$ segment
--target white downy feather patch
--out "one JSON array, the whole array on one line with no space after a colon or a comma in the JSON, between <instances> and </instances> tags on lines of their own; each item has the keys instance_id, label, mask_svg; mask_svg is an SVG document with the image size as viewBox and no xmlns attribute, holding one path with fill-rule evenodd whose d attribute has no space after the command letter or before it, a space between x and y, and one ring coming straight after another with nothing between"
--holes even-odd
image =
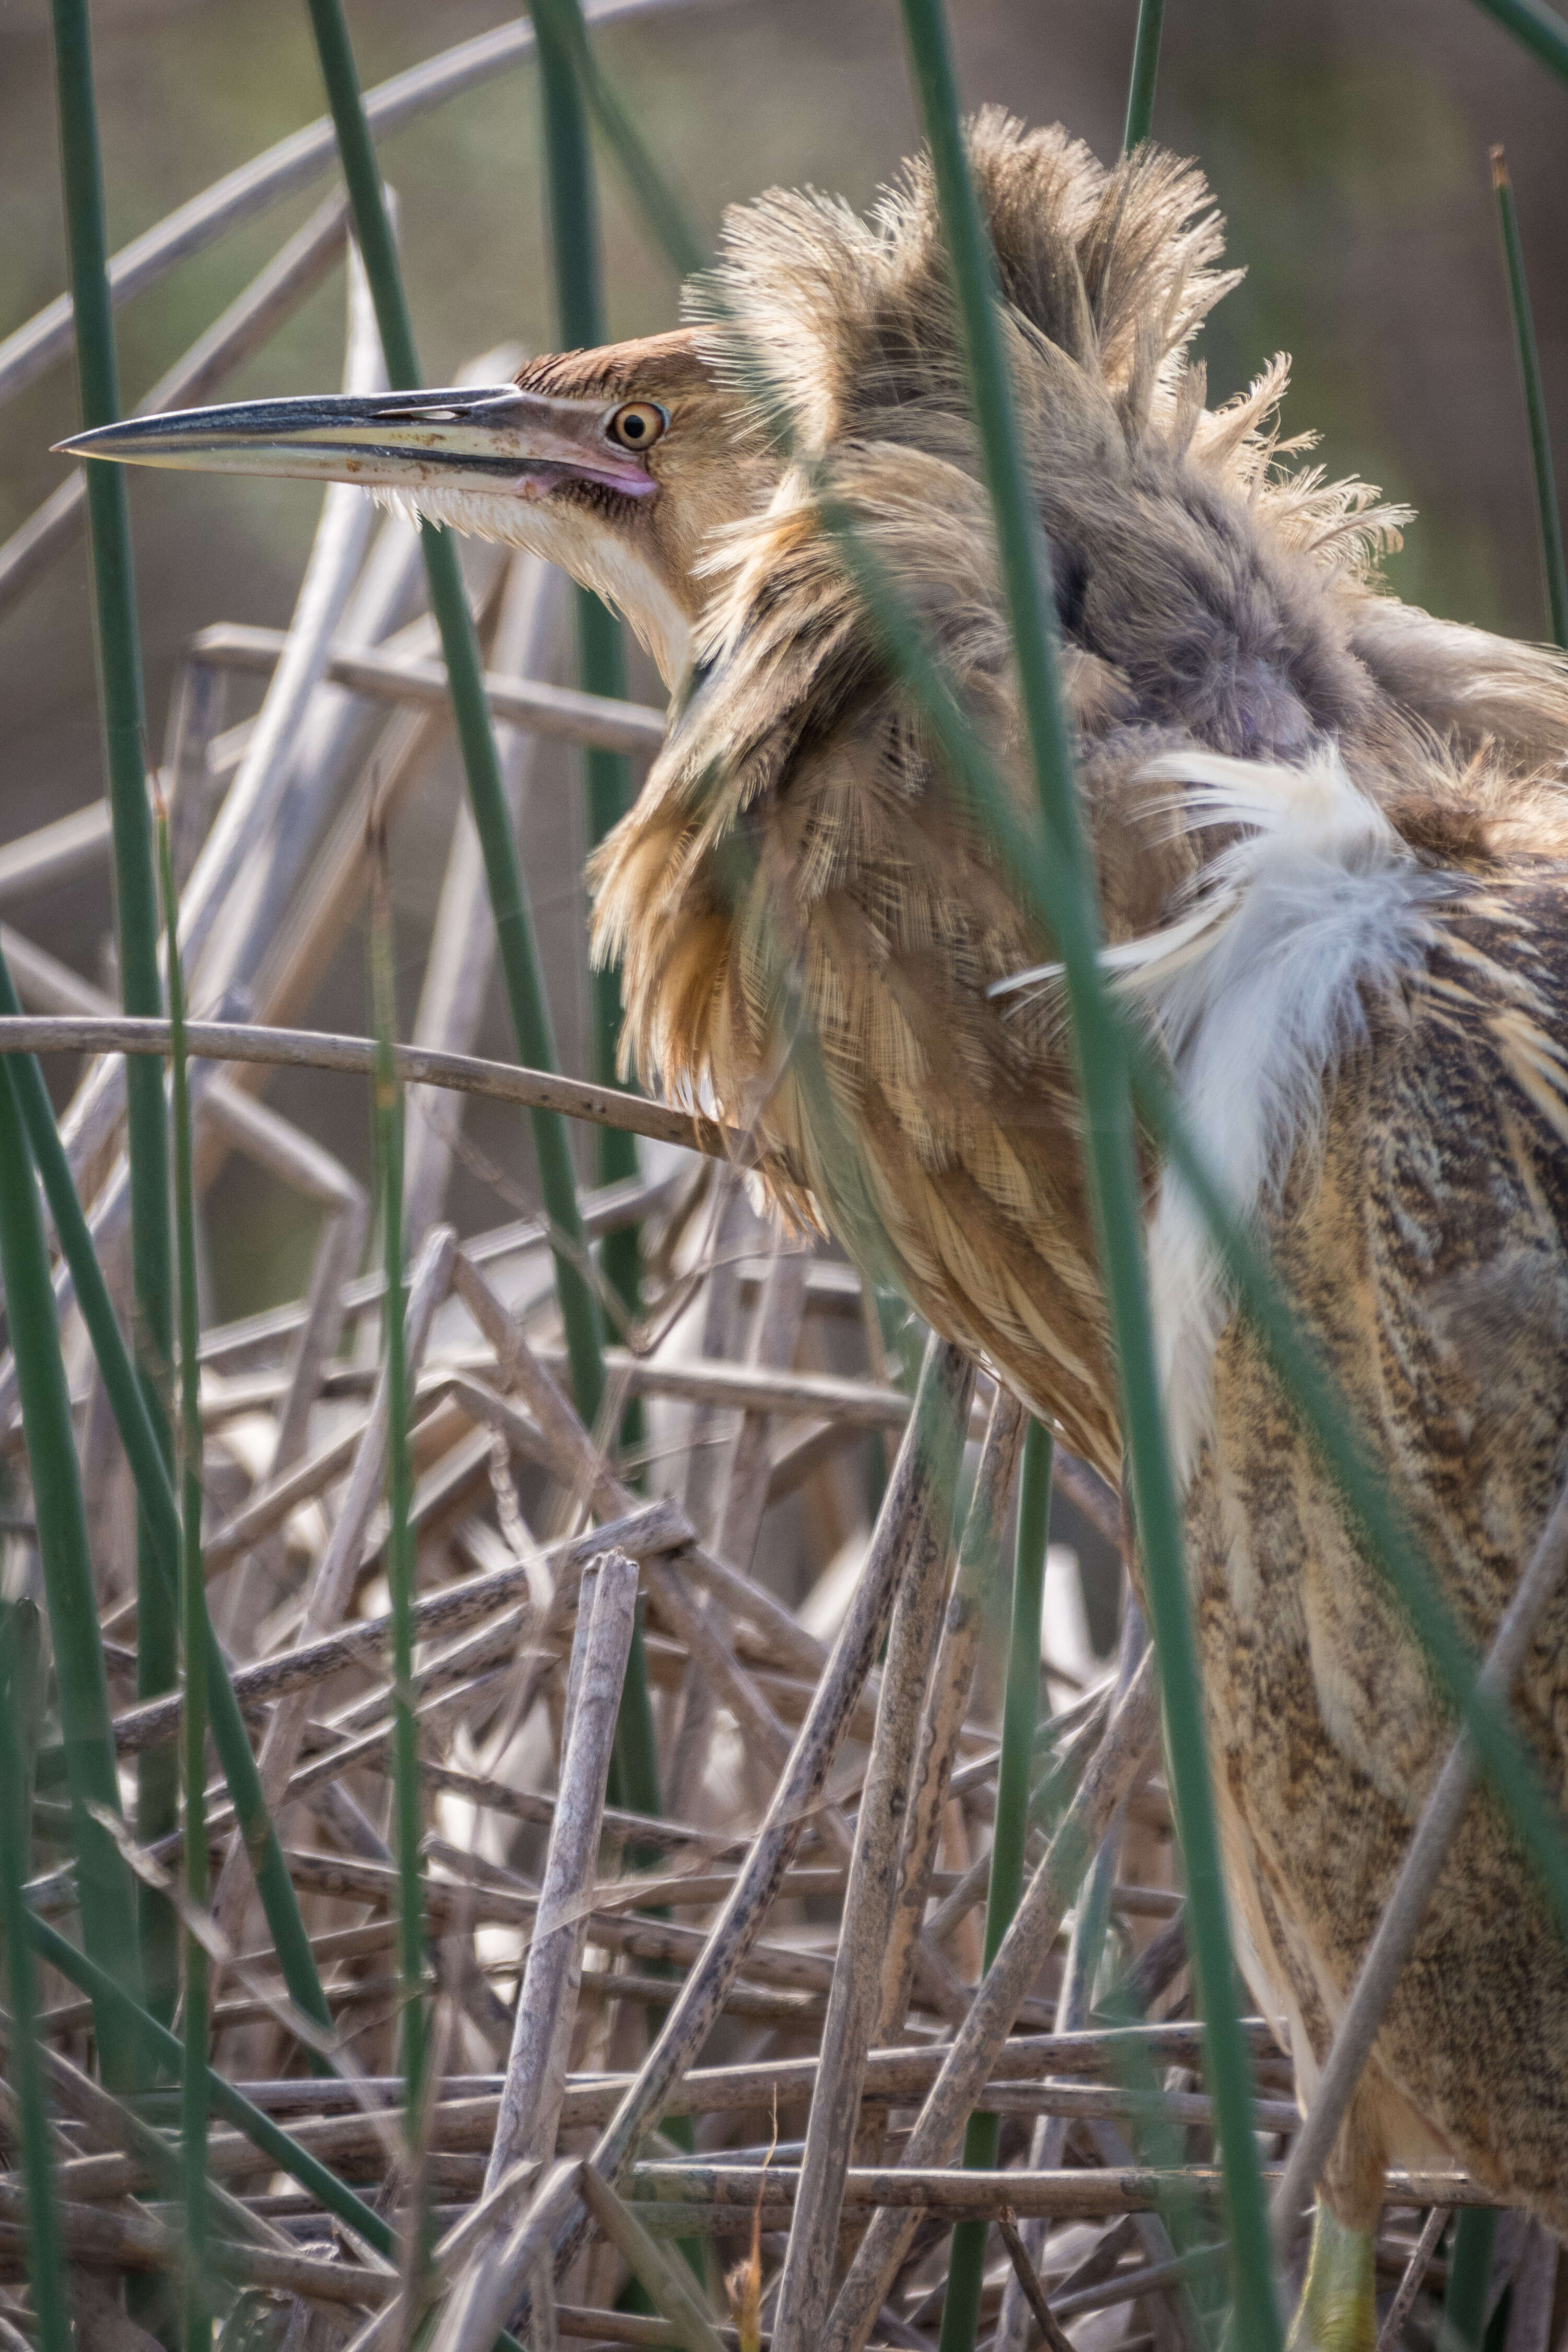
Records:
<instances>
[{"instance_id":1,"label":"white downy feather patch","mask_svg":"<svg viewBox=\"0 0 1568 2352\"><path fill-rule=\"evenodd\" d=\"M1126 958L1122 988L1145 1001L1170 1054L1190 1134L1235 1213L1249 1218L1273 1197L1300 1148L1312 1142L1337 1062L1364 1034L1364 996L1385 990L1420 957L1432 933L1424 909L1445 889L1442 878L1422 868L1382 813L1354 784L1331 745L1301 767L1176 754L1148 772L1182 784L1185 813L1253 828L1213 859L1197 883L1202 904L1188 921L1135 945L1145 952ZM1155 1339L1175 1465L1184 1485L1212 1421L1214 1349L1230 1302L1203 1215L1177 1175L1166 1171L1148 1236ZM1194 929L1206 908L1209 925Z\"/></svg>"},{"instance_id":2,"label":"white downy feather patch","mask_svg":"<svg viewBox=\"0 0 1568 2352\"><path fill-rule=\"evenodd\" d=\"M1364 992L1384 990L1418 958L1431 936L1424 908L1444 891L1443 880L1422 868L1379 809L1354 785L1333 745L1322 745L1300 767L1184 751L1158 761L1144 774L1183 787L1171 804L1190 831L1212 823L1248 827L1196 877L1189 908L1156 933L1105 950L1103 962L1121 992L1143 1008L1168 1050L1190 1135L1237 1216L1249 1218L1273 1196L1301 1146L1311 1142L1337 1061L1364 1033ZM1184 1486L1212 1422L1214 1348L1230 1307L1222 1271L1201 1211L1174 1171L1166 1171L1147 1238L1155 1341L1175 1465ZM1061 979L1060 965L1011 977L991 990L998 996Z\"/></svg>"}]
</instances>

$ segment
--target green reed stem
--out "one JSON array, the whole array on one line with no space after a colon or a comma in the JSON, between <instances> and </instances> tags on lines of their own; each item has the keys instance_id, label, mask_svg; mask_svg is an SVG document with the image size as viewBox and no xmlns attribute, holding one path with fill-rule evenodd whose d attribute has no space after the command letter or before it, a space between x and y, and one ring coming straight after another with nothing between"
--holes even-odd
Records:
<instances>
[{"instance_id":1,"label":"green reed stem","mask_svg":"<svg viewBox=\"0 0 1568 2352\"><path fill-rule=\"evenodd\" d=\"M903 0L904 20L953 269L970 390L997 535L1003 587L1009 607L1021 705L1047 845L1067 860L1084 902L1082 921L1088 945L1097 945L1091 876L1073 802L1071 740L1061 690L1051 616L1050 563L1019 438L1002 348L995 259L968 172L946 17L939 0ZM1125 1106L1113 1106L1117 1126L1127 1127Z\"/></svg>"},{"instance_id":2,"label":"green reed stem","mask_svg":"<svg viewBox=\"0 0 1568 2352\"><path fill-rule=\"evenodd\" d=\"M559 337L562 349L591 350L607 341L597 194L586 113L569 48L563 42L555 11L539 10L535 27L542 105ZM625 694L624 646L622 626L596 594L581 588L576 592L580 685L589 691L623 700ZM631 804L631 764L626 755L591 749L584 754L590 841L595 846ZM601 1084L614 1084L622 1012L618 972L607 969L592 974L592 1070ZM608 1128L599 1134L599 1181L613 1181L636 1173L635 1139Z\"/></svg>"},{"instance_id":3,"label":"green reed stem","mask_svg":"<svg viewBox=\"0 0 1568 2352\"><path fill-rule=\"evenodd\" d=\"M451 534L424 523L421 533L432 607L440 633L459 742L487 879L502 970L517 1050L524 1064L550 1071L559 1067L556 1042L504 793L476 635ZM417 388L423 378L341 0L308 0L359 244L378 318L390 383L394 389ZM586 1426L595 1426L603 1392L602 1328L597 1298L582 1271L585 1245L566 1126L559 1114L536 1110L529 1113L545 1208L560 1243L553 1253L575 1404Z\"/></svg>"},{"instance_id":4,"label":"green reed stem","mask_svg":"<svg viewBox=\"0 0 1568 2352\"><path fill-rule=\"evenodd\" d=\"M1123 142L1124 153L1129 153L1149 137L1157 80L1165 0L1140 0Z\"/></svg>"},{"instance_id":5,"label":"green reed stem","mask_svg":"<svg viewBox=\"0 0 1568 2352\"><path fill-rule=\"evenodd\" d=\"M1025 1436L1020 1469L1012 1602L994 1830L984 1936L983 1968L988 1970L1016 1911L1022 1889L1030 1813L1031 1769L1039 1711L1041 1623L1051 1486L1052 1438L1043 1424L1032 1419ZM959 2222L953 2232L938 2352L973 2352L979 2316L988 2222ZM993 2169L998 2161L1000 2117L977 2111L967 2125L963 2158L966 2168Z\"/></svg>"},{"instance_id":6,"label":"green reed stem","mask_svg":"<svg viewBox=\"0 0 1568 2352\"><path fill-rule=\"evenodd\" d=\"M562 10L547 6L534 12L544 125L558 326L563 349L592 349L607 341L597 193L587 117ZM661 1811L657 1751L648 1686L642 1613L639 1609L618 1723L611 1783L611 1801L655 1815ZM581 588L575 591L580 682L589 692L625 698L624 642L621 625L596 594ZM622 754L590 749L584 755L588 835L596 846L632 803L631 762ZM607 967L591 976L591 1067L601 1085L615 1086L622 1010L619 971ZM606 1238L600 1255L605 1279L633 1325L641 1314L641 1234L634 1225ZM597 1171L600 1183L612 1183L638 1173L636 1139L622 1131L603 1128L597 1136ZM620 1443L632 1459L642 1452L645 1421L639 1400L630 1400L622 1418Z\"/></svg>"},{"instance_id":7,"label":"green reed stem","mask_svg":"<svg viewBox=\"0 0 1568 2352\"><path fill-rule=\"evenodd\" d=\"M1031 1419L1024 1439L1019 1472L1012 1603L992 1852L984 1944L984 1966L989 1967L1016 1910L1023 1882L1034 1746L1039 1713L1041 1628L1051 1490L1053 1444L1049 1429Z\"/></svg>"},{"instance_id":8,"label":"green reed stem","mask_svg":"<svg viewBox=\"0 0 1568 2352\"><path fill-rule=\"evenodd\" d=\"M126 1013L157 1018L163 1012L158 959L158 911L144 760L144 705L127 494L121 468L99 466L87 485L99 698L111 823L121 992ZM118 420L120 404L88 0L52 0L61 156L82 425L89 428ZM161 1067L151 1057L126 1070L131 1255L138 1364L151 1418L167 1464L173 1458L167 1414L173 1322L166 1128ZM143 1519L138 1526L138 1694L145 1698L174 1687L178 1652L176 1603L156 1569L152 1533ZM172 2013L178 1975L178 1935L172 1908L153 1890L142 1885L136 1894L149 1997L160 2012ZM148 1843L175 1826L178 1759L162 1751L138 1759L137 1834Z\"/></svg>"},{"instance_id":9,"label":"green reed stem","mask_svg":"<svg viewBox=\"0 0 1568 2352\"><path fill-rule=\"evenodd\" d=\"M422 1805L413 1680L415 1550L411 1514L413 1480L409 1444L402 1225L403 1120L393 1049L396 1023L390 887L384 833L373 844L371 940L371 989L375 1036L374 1127L381 1184L386 1297L382 1318L387 1391L387 1565L392 1622L392 1780L398 1885L398 1949L408 2146L418 2146L425 2068L424 1944L425 1940Z\"/></svg>"},{"instance_id":10,"label":"green reed stem","mask_svg":"<svg viewBox=\"0 0 1568 2352\"><path fill-rule=\"evenodd\" d=\"M5 1605L0 1622L0 1934L5 1945L7 1992L12 2016L10 2084L20 2123L22 2176L26 2192L28 2238L27 2270L40 2352L71 2352L72 2337L54 2177L50 2126L38 2056L37 2001L24 1888L29 1867L32 1773L30 1728L40 1665L37 1615L31 1601Z\"/></svg>"},{"instance_id":11,"label":"green reed stem","mask_svg":"<svg viewBox=\"0 0 1568 2352\"><path fill-rule=\"evenodd\" d=\"M1451 2352L1480 2352L1486 2320L1498 2218L1496 2209L1475 2208L1462 2210L1456 2220L1444 2301L1445 2335Z\"/></svg>"},{"instance_id":12,"label":"green reed stem","mask_svg":"<svg viewBox=\"0 0 1568 2352\"><path fill-rule=\"evenodd\" d=\"M1516 204L1502 147L1493 147L1490 156L1493 185L1497 202L1510 300L1525 399L1536 495L1541 549L1551 636L1558 646L1568 651L1568 574L1536 334L1527 283Z\"/></svg>"},{"instance_id":13,"label":"green reed stem","mask_svg":"<svg viewBox=\"0 0 1568 2352\"><path fill-rule=\"evenodd\" d=\"M182 1528L169 1467L158 1442L146 1395L123 1339L73 1181L41 1070L32 1055L5 1057L26 1131L137 1490L140 1509L152 1538L152 1557L174 1612L178 1611ZM324 2026L332 2020L263 1791L246 1726L210 1622L207 1633L207 1678L214 1738L291 2001ZM0 951L0 1013L13 1018L21 1012L7 965ZM315 2071L328 2071L312 2053L308 2060Z\"/></svg>"},{"instance_id":14,"label":"green reed stem","mask_svg":"<svg viewBox=\"0 0 1568 2352\"><path fill-rule=\"evenodd\" d=\"M178 941L178 908L166 809L159 805L157 842L163 906L170 1034L179 1340L180 1604L185 1682L181 1739L184 1805L183 1864L187 1896L204 1909L208 1898L208 1853L204 1807L209 1630L202 1547L204 1434L200 1400L199 1324L191 1108L183 970ZM212 2340L212 2315L206 2287L209 2235L207 2055L209 1982L206 1951L189 1931L184 1937L181 2137L186 2238L182 2290L184 2352L207 2352Z\"/></svg>"},{"instance_id":15,"label":"green reed stem","mask_svg":"<svg viewBox=\"0 0 1568 2352\"><path fill-rule=\"evenodd\" d=\"M1231 1951L1176 1496L1166 1444L1150 1322L1127 1056L1119 1024L1111 1017L1098 965L1098 900L1092 864L1082 840L1050 604L1049 563L1025 467L1002 349L993 257L968 171L942 0L903 0L903 11L953 267L1019 682L1021 710L1040 801L1040 830L1033 838L1031 865L1061 864L1071 920L1059 929L1083 1109L1084 1157L1123 1398L1124 1424L1164 1702L1174 1807L1187 1872L1195 1973L1207 2029L1207 2066L1215 2103L1230 2224L1238 2337L1260 2352L1273 2352L1281 2341L1264 2197L1251 2122L1250 2074L1235 2005Z\"/></svg>"},{"instance_id":16,"label":"green reed stem","mask_svg":"<svg viewBox=\"0 0 1568 2352\"><path fill-rule=\"evenodd\" d=\"M582 95L610 143L630 191L674 271L683 278L704 267L706 256L679 200L674 195L619 95L599 72L579 0L531 0L530 12L538 37L548 27L575 72Z\"/></svg>"},{"instance_id":17,"label":"green reed stem","mask_svg":"<svg viewBox=\"0 0 1568 2352\"><path fill-rule=\"evenodd\" d=\"M108 1975L125 1976L141 1991L134 1885L125 1859L93 1809L120 1811L111 1717L73 1428L39 1204L11 1072L0 1086L0 1262L34 1494L35 1517L55 1661L67 1777L72 1808L83 1937L89 1950ZM94 2007L105 2084L118 2091L132 2087L139 2079L134 2051L111 2011Z\"/></svg>"},{"instance_id":18,"label":"green reed stem","mask_svg":"<svg viewBox=\"0 0 1568 2352\"><path fill-rule=\"evenodd\" d=\"M1559 76L1568 80L1568 21L1541 0L1478 0L1478 5Z\"/></svg>"}]
</instances>

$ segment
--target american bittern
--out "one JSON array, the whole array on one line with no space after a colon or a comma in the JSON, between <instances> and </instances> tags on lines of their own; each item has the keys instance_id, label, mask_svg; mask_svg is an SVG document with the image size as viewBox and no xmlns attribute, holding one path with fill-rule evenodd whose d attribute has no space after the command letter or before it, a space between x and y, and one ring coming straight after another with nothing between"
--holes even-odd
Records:
<instances>
[{"instance_id":1,"label":"american bittern","mask_svg":"<svg viewBox=\"0 0 1568 2352\"><path fill-rule=\"evenodd\" d=\"M1164 1051L1201 1145L1267 1236L1294 1306L1343 1382L1471 1642L1485 1644L1568 1467L1568 908L1567 672L1554 655L1432 618L1384 592L1377 565L1401 519L1364 486L1291 466L1270 422L1287 379L1283 360L1216 411L1186 346L1222 293L1221 226L1197 171L1149 148L1107 172L1070 138L984 115L970 148L999 264L1008 343L1055 598L1111 968ZM753 1122L793 1172L789 1205L887 1259L925 1316L985 1358L1110 1477L1120 1467L1115 1396L1051 955L913 714L799 467L753 407L743 352L775 378L802 455L898 579L998 761L1028 793L1006 625L929 172L916 162L869 224L818 195L775 194L730 217L722 265L682 333L538 362L499 392L262 404L112 427L71 445L91 455L358 480L425 515L543 552L622 606L685 698L649 785L594 865L598 949L624 961L628 1057L664 1090ZM1149 1253L1197 1606L1213 1759L1245 1974L1292 2050L1304 2098L1452 1730L1413 1635L1364 1558L1253 1329L1233 1311L1195 1211L1149 1156ZM1324 2181L1327 2260L1302 2311L1303 2342L1371 2344L1373 2231L1385 2166L1459 2159L1492 2193L1568 2233L1568 1957L1517 1845L1484 1799L1471 1803ZM1549 1607L1513 1700L1551 1788L1568 1767L1568 1593Z\"/></svg>"}]
</instances>

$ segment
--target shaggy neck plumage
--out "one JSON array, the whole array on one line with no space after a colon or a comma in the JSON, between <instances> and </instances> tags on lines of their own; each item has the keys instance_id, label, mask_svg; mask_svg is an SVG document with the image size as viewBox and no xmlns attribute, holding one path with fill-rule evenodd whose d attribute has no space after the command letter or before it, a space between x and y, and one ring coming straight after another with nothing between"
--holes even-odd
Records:
<instances>
[{"instance_id":1,"label":"shaggy neck plumage","mask_svg":"<svg viewBox=\"0 0 1568 2352\"><path fill-rule=\"evenodd\" d=\"M1112 668L1124 683L1136 723L1185 729L1208 748L1231 757L1301 759L1315 740L1364 722L1375 698L1371 680L1347 644L1346 616L1309 562L1283 554L1235 495L1163 451L1153 451L1117 470L1041 482L1040 505L1051 548L1057 613L1063 641Z\"/></svg>"}]
</instances>

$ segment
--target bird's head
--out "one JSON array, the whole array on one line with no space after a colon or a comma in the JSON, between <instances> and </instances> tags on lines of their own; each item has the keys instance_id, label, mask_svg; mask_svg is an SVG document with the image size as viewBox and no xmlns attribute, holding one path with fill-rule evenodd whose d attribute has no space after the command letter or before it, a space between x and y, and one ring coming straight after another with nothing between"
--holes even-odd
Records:
<instances>
[{"instance_id":1,"label":"bird's head","mask_svg":"<svg viewBox=\"0 0 1568 2352\"><path fill-rule=\"evenodd\" d=\"M624 612L671 685L680 676L704 591L695 567L705 541L716 528L741 517L766 493L769 462L756 437L744 431L740 400L706 363L691 330L531 362L512 384L361 396L338 394L224 405L128 420L57 445L66 454L156 466L350 482L414 515L540 553Z\"/></svg>"}]
</instances>

